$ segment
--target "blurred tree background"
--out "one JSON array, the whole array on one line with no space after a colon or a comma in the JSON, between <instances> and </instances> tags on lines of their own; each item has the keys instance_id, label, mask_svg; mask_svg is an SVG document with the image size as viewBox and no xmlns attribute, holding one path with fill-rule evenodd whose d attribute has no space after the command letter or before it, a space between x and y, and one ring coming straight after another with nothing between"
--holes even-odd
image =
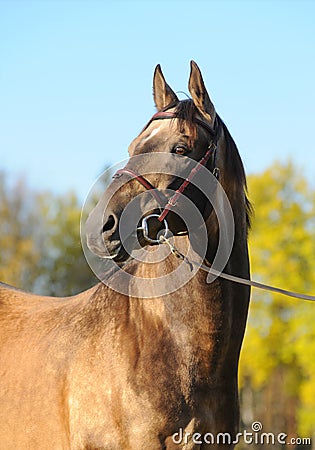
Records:
<instances>
[{"instance_id":1,"label":"blurred tree background","mask_svg":"<svg viewBox=\"0 0 315 450\"><path fill-rule=\"evenodd\" d=\"M315 429L315 304L253 289L249 319L240 362L240 394L242 427L250 432L253 421L261 421L265 432L286 433L289 437L313 437ZM26 290L42 294L60 296L71 295L86 289L97 282L85 259L81 248L80 229L81 202L75 194L70 192L60 196L49 192L32 192L23 179L13 181L4 173L0 173L0 280ZM255 210L250 238L250 253L253 279L294 291L315 294L315 191L306 180L301 170L289 162L284 164L276 163L263 173L248 177L249 195ZM300 450L312 447L299 445ZM237 449L249 448L240 444ZM286 447L293 450L293 444ZM273 445L275 449L284 447Z\"/></svg>"},{"instance_id":2,"label":"blurred tree background","mask_svg":"<svg viewBox=\"0 0 315 450\"><path fill-rule=\"evenodd\" d=\"M80 233L81 202L73 192L69 192L63 195L57 195L50 192L34 192L28 188L27 183L22 179L13 182L5 173L0 173L0 280L4 282L34 293L58 296L72 295L90 287L97 282L85 259L81 246Z\"/></svg>"},{"instance_id":3,"label":"blurred tree background","mask_svg":"<svg viewBox=\"0 0 315 450\"><path fill-rule=\"evenodd\" d=\"M253 289L251 299L250 314L241 356L240 369L241 402L242 420L244 428L250 431L253 421L261 421L265 432L286 433L289 439L299 437L314 437L315 428L315 303L293 299L281 295ZM303 176L302 171L289 162L285 164L276 163L263 173L249 177L248 181L250 198L253 204L255 212L249 240L252 278L265 283L302 293L315 293L315 192ZM296 448L290 444L284 447L274 445L272 448ZM296 449L312 448L299 445ZM254 448L267 448L264 446Z\"/></svg>"}]
</instances>

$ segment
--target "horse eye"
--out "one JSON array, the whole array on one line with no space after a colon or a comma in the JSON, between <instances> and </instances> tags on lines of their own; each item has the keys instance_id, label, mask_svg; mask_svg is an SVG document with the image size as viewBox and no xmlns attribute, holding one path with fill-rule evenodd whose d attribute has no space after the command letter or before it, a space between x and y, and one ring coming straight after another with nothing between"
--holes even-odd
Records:
<instances>
[{"instance_id":1,"label":"horse eye","mask_svg":"<svg viewBox=\"0 0 315 450\"><path fill-rule=\"evenodd\" d=\"M179 145L180 146L176 146L174 150L176 154L180 155L184 155L188 152L187 151L186 147Z\"/></svg>"}]
</instances>

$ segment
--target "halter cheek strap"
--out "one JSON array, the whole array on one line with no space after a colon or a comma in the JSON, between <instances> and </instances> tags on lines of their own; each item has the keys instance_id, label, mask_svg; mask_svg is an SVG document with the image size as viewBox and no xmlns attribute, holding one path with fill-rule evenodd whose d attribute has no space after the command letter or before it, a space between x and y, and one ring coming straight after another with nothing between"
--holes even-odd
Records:
<instances>
[{"instance_id":1,"label":"halter cheek strap","mask_svg":"<svg viewBox=\"0 0 315 450\"><path fill-rule=\"evenodd\" d=\"M204 156L200 160L196 166L192 169L187 177L169 200L165 206L158 190L143 176L127 168L120 169L115 173L114 178L117 178L124 174L128 175L135 179L147 189L157 201L162 211L160 215L156 218L161 222L163 222L168 214L171 208L175 206L177 201L180 196L191 182L195 176L208 162L211 156L213 160L213 173L216 178L219 178L219 170L216 166L216 153L218 137L218 124L216 118L214 129L211 128L208 124L195 117L194 122L202 127L211 134L212 140ZM150 125L153 120L170 119L178 118L176 113L168 111L160 111L153 115L153 116L144 128L145 129Z\"/></svg>"},{"instance_id":2,"label":"halter cheek strap","mask_svg":"<svg viewBox=\"0 0 315 450\"><path fill-rule=\"evenodd\" d=\"M213 142L209 147L205 155L199 162L190 172L188 176L180 186L175 192L173 196L169 199L158 219L161 223L165 219L170 209L176 205L177 201L180 196L191 182L195 176L200 170L204 166L206 165L211 156L215 152L216 146Z\"/></svg>"}]
</instances>

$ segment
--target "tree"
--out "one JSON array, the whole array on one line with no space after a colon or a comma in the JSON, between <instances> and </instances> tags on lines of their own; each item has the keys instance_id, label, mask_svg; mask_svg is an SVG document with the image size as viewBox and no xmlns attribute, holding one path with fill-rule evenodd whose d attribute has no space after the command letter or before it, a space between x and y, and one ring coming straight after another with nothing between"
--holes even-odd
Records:
<instances>
[{"instance_id":1,"label":"tree","mask_svg":"<svg viewBox=\"0 0 315 450\"><path fill-rule=\"evenodd\" d=\"M49 192L41 193L36 193L30 190L23 179L13 182L2 172L0 179L0 277L2 281L28 291L49 295L64 296L74 294L91 286L97 282L84 257L81 246L80 235L80 225L81 205L75 193L69 193L59 196Z\"/></svg>"},{"instance_id":2,"label":"tree","mask_svg":"<svg viewBox=\"0 0 315 450\"><path fill-rule=\"evenodd\" d=\"M246 394L243 415L244 422L249 419L261 420L267 431L286 432L289 436L297 436L299 432L310 437L314 433L315 417L315 364L310 352L315 349L314 328L315 304L291 299L278 294L273 294L253 289L249 320L241 357L240 377L242 392ZM255 213L250 239L250 255L253 279L294 291L310 292L315 285L314 266L315 236L315 193L301 175L301 171L291 163L283 164L275 163L262 174L249 177L249 193L254 205Z\"/></svg>"},{"instance_id":3,"label":"tree","mask_svg":"<svg viewBox=\"0 0 315 450\"><path fill-rule=\"evenodd\" d=\"M21 179L14 182L8 178L9 177L0 171L0 280L26 289L32 286L39 274L38 268L38 264L40 257L38 242L34 241L34 232L38 227L38 211L36 203L36 198L26 186L25 180Z\"/></svg>"},{"instance_id":4,"label":"tree","mask_svg":"<svg viewBox=\"0 0 315 450\"><path fill-rule=\"evenodd\" d=\"M41 275L37 280L37 288L49 295L59 296L72 295L82 291L92 286L98 281L92 272L87 263L82 250L80 232L81 204L74 193L70 192L61 196L56 196L50 193L41 194L39 198L40 209L40 213L43 219L43 228L45 232L44 246L41 250L39 264L42 268Z\"/></svg>"}]
</instances>

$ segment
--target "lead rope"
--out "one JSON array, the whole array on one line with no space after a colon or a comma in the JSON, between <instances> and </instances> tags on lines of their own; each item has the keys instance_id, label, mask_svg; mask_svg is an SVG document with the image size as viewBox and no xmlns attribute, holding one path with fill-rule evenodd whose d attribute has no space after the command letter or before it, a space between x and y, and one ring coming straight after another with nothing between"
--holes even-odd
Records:
<instances>
[{"instance_id":1,"label":"lead rope","mask_svg":"<svg viewBox=\"0 0 315 450\"><path fill-rule=\"evenodd\" d=\"M172 254L185 262L189 265L191 270L193 270L193 266L200 268L206 272L218 277L237 283L257 288L262 290L274 292L279 293L283 295L288 296L299 299L311 301L315 301L315 296L312 295L302 294L294 292L280 288L257 282L221 272L213 268L189 259L176 248L170 241L167 237L161 235L159 238L160 242L168 245L170 249Z\"/></svg>"}]
</instances>

